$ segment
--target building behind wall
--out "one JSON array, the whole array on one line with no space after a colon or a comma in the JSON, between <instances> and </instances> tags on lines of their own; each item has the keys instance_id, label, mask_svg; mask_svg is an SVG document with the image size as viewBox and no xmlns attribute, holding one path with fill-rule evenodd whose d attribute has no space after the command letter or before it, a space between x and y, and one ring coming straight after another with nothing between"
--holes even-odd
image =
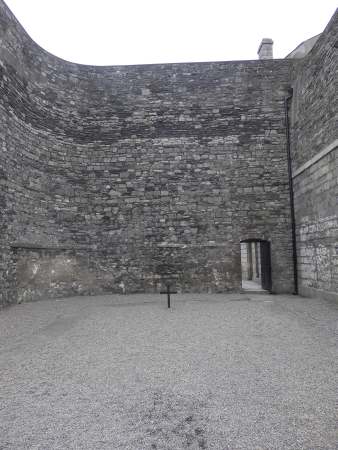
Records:
<instances>
[{"instance_id":1,"label":"building behind wall","mask_svg":"<svg viewBox=\"0 0 338 450\"><path fill-rule=\"evenodd\" d=\"M252 281L260 285L261 283L261 255L259 246L259 242L241 242L241 253L242 275L242 285L244 281Z\"/></svg>"},{"instance_id":2,"label":"building behind wall","mask_svg":"<svg viewBox=\"0 0 338 450\"><path fill-rule=\"evenodd\" d=\"M285 99L293 86L293 98L290 104L291 144L297 232L299 289L302 294L335 296L338 290L337 235L337 139L335 122L337 109L337 13L304 59L266 59L250 61L102 67L83 66L63 61L44 51L30 39L4 3L0 0L0 29L2 44L0 51L0 95L1 247L0 271L2 304L77 294L127 292L157 292L168 272L174 275L178 288L188 292L225 292L241 290L241 240L262 240L271 243L272 290L277 293L294 291L294 281L285 112Z\"/></svg>"}]
</instances>

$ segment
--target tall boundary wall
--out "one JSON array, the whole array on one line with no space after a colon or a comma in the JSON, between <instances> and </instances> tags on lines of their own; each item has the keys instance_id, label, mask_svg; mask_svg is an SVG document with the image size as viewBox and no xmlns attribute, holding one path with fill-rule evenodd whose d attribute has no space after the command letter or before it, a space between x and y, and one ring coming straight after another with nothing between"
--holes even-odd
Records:
<instances>
[{"instance_id":1,"label":"tall boundary wall","mask_svg":"<svg viewBox=\"0 0 338 450\"><path fill-rule=\"evenodd\" d=\"M292 118L292 151L297 237L299 292L303 295L330 298L338 300L338 93L338 14L337 11L309 54L301 61L295 76L291 114Z\"/></svg>"},{"instance_id":2,"label":"tall boundary wall","mask_svg":"<svg viewBox=\"0 0 338 450\"><path fill-rule=\"evenodd\" d=\"M293 292L291 221L288 182L284 101L292 84L296 82L292 113L292 141L296 202L298 208L303 190L295 173L308 159L301 149L305 139L309 139L299 118L305 108L296 90L311 77L311 64L292 60L277 60L101 67L84 66L66 62L49 54L31 40L4 3L0 0L0 131L1 209L0 304L83 294L158 292L165 275L174 274L178 288L186 292L218 292L239 291L241 287L240 242L247 239L269 240L271 247L273 293ZM333 20L306 60L315 59L316 52L326 55L332 38ZM297 212L299 242L304 217ZM319 289L329 291L324 282ZM331 278L336 280L337 265ZM314 90L309 81L307 91ZM313 146L313 155L320 150Z\"/></svg>"}]
</instances>

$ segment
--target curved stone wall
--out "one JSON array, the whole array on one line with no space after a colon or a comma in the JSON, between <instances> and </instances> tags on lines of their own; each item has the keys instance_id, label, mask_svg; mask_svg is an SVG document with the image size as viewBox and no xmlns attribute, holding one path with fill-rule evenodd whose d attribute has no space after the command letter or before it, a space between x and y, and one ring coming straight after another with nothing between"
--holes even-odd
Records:
<instances>
[{"instance_id":1,"label":"curved stone wall","mask_svg":"<svg viewBox=\"0 0 338 450\"><path fill-rule=\"evenodd\" d=\"M292 287L290 223L283 101L290 84L294 61L283 60L103 67L82 66L63 61L47 53L30 39L2 1L0 0L0 85L1 157L2 191L0 199L3 205L1 246L3 251L0 269L3 285L3 302L86 293L157 291L165 274L173 274L180 289L190 292L240 290L240 240L255 238L271 241L273 290L277 292L290 292Z\"/></svg>"}]
</instances>

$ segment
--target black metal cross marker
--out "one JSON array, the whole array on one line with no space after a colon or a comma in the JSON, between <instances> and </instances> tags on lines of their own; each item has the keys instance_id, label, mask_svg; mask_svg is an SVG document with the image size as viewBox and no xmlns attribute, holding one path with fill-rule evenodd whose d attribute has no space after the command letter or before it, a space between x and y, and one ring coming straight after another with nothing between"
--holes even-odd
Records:
<instances>
[{"instance_id":1,"label":"black metal cross marker","mask_svg":"<svg viewBox=\"0 0 338 450\"><path fill-rule=\"evenodd\" d=\"M170 288L170 284L167 284L166 287L166 291L160 291L161 294L167 294L167 295L168 308L170 308L171 306L170 299L171 301L170 296L171 294L175 294L178 292L176 291L171 291Z\"/></svg>"}]
</instances>

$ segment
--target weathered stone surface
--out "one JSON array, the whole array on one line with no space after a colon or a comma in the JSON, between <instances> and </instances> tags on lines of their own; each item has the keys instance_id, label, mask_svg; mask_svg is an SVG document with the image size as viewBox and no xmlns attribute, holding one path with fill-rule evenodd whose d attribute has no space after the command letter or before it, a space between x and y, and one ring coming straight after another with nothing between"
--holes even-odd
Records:
<instances>
[{"instance_id":1,"label":"weathered stone surface","mask_svg":"<svg viewBox=\"0 0 338 450\"><path fill-rule=\"evenodd\" d=\"M295 74L295 78L293 83L294 93L292 104L292 119L293 165L294 171L338 138L337 127L338 95L337 97L338 85L337 73L338 69L337 45L338 39L338 13L336 12L328 25L308 55L303 59L299 60L299 66Z\"/></svg>"},{"instance_id":2,"label":"weathered stone surface","mask_svg":"<svg viewBox=\"0 0 338 450\"><path fill-rule=\"evenodd\" d=\"M301 292L308 295L315 294L314 290L327 291L332 294L338 294L338 219L336 202L338 190L338 151L335 150L295 178L295 196L298 249L298 261L300 285Z\"/></svg>"},{"instance_id":3,"label":"weathered stone surface","mask_svg":"<svg viewBox=\"0 0 338 450\"><path fill-rule=\"evenodd\" d=\"M338 137L337 119L338 103L338 90L337 75L338 67L337 42L338 16L337 12L307 57L302 60L294 84L294 98L292 104L292 145L293 169L296 174L294 182L298 251L298 268L300 292L305 295L317 295L338 299L338 150L335 144ZM320 158L316 157L328 147L330 152Z\"/></svg>"}]
</instances>

